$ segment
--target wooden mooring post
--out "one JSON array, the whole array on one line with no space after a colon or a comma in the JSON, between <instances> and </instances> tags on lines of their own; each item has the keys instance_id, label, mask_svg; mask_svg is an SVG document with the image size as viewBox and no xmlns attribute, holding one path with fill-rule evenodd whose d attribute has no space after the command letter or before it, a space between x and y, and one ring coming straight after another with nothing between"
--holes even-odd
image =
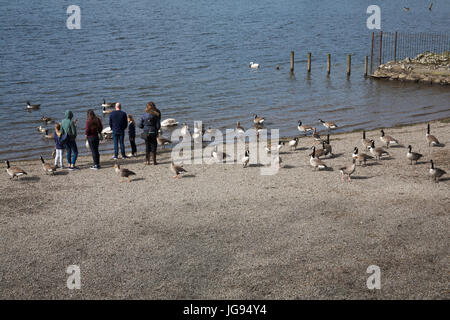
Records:
<instances>
[{"instance_id":1,"label":"wooden mooring post","mask_svg":"<svg viewBox=\"0 0 450 320\"><path fill-rule=\"evenodd\" d=\"M291 64L290 71L292 74L294 71L294 51L291 51L290 56L291 61L290 59Z\"/></svg>"},{"instance_id":2,"label":"wooden mooring post","mask_svg":"<svg viewBox=\"0 0 450 320\"><path fill-rule=\"evenodd\" d=\"M310 73L311 71L311 52L308 52L307 59L307 72Z\"/></svg>"},{"instance_id":3,"label":"wooden mooring post","mask_svg":"<svg viewBox=\"0 0 450 320\"><path fill-rule=\"evenodd\" d=\"M331 54L328 54L327 57L327 72L328 76L330 74L331 64Z\"/></svg>"},{"instance_id":4,"label":"wooden mooring post","mask_svg":"<svg viewBox=\"0 0 450 320\"><path fill-rule=\"evenodd\" d=\"M347 76L350 76L351 72L351 56L349 53L347 56Z\"/></svg>"},{"instance_id":5,"label":"wooden mooring post","mask_svg":"<svg viewBox=\"0 0 450 320\"><path fill-rule=\"evenodd\" d=\"M367 77L368 73L368 56L365 56L364 65L364 77Z\"/></svg>"}]
</instances>

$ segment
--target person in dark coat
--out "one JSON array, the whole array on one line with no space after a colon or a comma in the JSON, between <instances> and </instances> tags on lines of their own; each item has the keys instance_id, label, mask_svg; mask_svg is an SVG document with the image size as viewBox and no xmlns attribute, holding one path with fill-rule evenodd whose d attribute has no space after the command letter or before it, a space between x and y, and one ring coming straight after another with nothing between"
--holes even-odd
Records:
<instances>
[{"instance_id":1,"label":"person in dark coat","mask_svg":"<svg viewBox=\"0 0 450 320\"><path fill-rule=\"evenodd\" d=\"M131 156L133 157L137 156L137 149L135 140L136 134L135 120L134 120L133 116L129 114L128 117L128 133L130 144L132 150L131 152Z\"/></svg>"},{"instance_id":2,"label":"person in dark coat","mask_svg":"<svg viewBox=\"0 0 450 320\"><path fill-rule=\"evenodd\" d=\"M161 113L156 107L155 102L149 102L146 107L145 114L141 119L139 123L139 128L143 129L142 137L144 138L146 147L146 159L145 164L148 165L150 164L150 156L152 159L153 165L157 165L156 158L157 142L157 138L158 132L161 127L160 120L161 122Z\"/></svg>"},{"instance_id":3,"label":"person in dark coat","mask_svg":"<svg viewBox=\"0 0 450 320\"><path fill-rule=\"evenodd\" d=\"M103 128L101 120L97 117L92 109L87 111L87 116L86 127L85 132L91 152L94 164L94 165L89 168L96 170L100 169L100 165L99 142L99 135L102 132Z\"/></svg>"},{"instance_id":4,"label":"person in dark coat","mask_svg":"<svg viewBox=\"0 0 450 320\"><path fill-rule=\"evenodd\" d=\"M120 142L120 146L122 158L127 158L125 151L124 139L125 131L128 125L127 118L127 114L121 110L121 103L116 103L115 107L115 111L112 112L109 118L109 124L112 131L113 138L114 144L114 155L113 159L118 159L118 146Z\"/></svg>"}]
</instances>

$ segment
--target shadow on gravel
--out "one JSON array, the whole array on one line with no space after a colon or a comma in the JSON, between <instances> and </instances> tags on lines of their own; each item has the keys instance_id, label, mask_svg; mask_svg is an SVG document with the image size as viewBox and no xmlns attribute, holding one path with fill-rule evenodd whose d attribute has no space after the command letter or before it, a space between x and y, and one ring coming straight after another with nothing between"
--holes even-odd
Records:
<instances>
[{"instance_id":1,"label":"shadow on gravel","mask_svg":"<svg viewBox=\"0 0 450 320\"><path fill-rule=\"evenodd\" d=\"M23 177L18 181L25 181L32 182L36 182L41 180L41 178L37 176L25 176L27 177Z\"/></svg>"},{"instance_id":2,"label":"shadow on gravel","mask_svg":"<svg viewBox=\"0 0 450 320\"><path fill-rule=\"evenodd\" d=\"M354 180L363 180L373 178L373 176L351 176L351 179Z\"/></svg>"}]
</instances>

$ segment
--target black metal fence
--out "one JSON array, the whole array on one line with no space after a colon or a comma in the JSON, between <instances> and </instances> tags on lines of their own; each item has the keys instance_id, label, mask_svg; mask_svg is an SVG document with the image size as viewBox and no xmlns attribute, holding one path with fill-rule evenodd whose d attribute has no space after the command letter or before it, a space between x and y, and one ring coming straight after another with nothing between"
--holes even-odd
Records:
<instances>
[{"instance_id":1,"label":"black metal fence","mask_svg":"<svg viewBox=\"0 0 450 320\"><path fill-rule=\"evenodd\" d=\"M446 51L450 51L450 34L415 33L395 32L373 32L370 47L370 74L381 64L391 61L395 61L404 59L407 57L413 58L419 54L427 52L438 53L442 53Z\"/></svg>"}]
</instances>

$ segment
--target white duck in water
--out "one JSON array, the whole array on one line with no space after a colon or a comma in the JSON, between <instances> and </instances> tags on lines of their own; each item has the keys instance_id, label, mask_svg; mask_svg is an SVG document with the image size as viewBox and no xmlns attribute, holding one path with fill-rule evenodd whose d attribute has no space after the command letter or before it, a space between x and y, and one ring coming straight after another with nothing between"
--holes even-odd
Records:
<instances>
[{"instance_id":1,"label":"white duck in water","mask_svg":"<svg viewBox=\"0 0 450 320\"><path fill-rule=\"evenodd\" d=\"M249 65L250 68L254 69L258 69L260 65L256 63L252 62L250 62Z\"/></svg>"}]
</instances>

